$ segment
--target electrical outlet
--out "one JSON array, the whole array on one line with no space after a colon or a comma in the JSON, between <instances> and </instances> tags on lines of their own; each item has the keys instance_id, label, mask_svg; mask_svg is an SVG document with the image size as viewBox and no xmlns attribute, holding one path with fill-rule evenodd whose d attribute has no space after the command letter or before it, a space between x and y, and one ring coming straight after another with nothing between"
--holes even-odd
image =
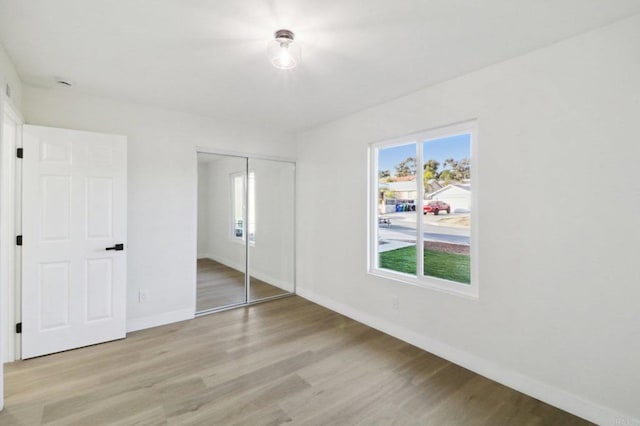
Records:
<instances>
[{"instance_id":1,"label":"electrical outlet","mask_svg":"<svg viewBox=\"0 0 640 426\"><path fill-rule=\"evenodd\" d=\"M138 300L139 298L139 303L144 303L146 302L148 298L148 294L147 290L143 289L139 290L139 295Z\"/></svg>"},{"instance_id":2,"label":"electrical outlet","mask_svg":"<svg viewBox=\"0 0 640 426\"><path fill-rule=\"evenodd\" d=\"M394 310L398 310L399 308L399 298L397 295L393 295L392 298L392 309Z\"/></svg>"}]
</instances>

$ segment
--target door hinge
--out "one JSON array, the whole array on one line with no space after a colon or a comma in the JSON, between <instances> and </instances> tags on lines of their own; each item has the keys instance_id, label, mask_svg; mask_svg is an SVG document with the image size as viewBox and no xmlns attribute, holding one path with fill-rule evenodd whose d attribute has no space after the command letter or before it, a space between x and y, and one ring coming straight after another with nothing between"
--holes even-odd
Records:
<instances>
[{"instance_id":1,"label":"door hinge","mask_svg":"<svg viewBox=\"0 0 640 426\"><path fill-rule=\"evenodd\" d=\"M15 327L16 333L17 334L21 334L22 332L22 323L20 322L18 323L17 323Z\"/></svg>"},{"instance_id":2,"label":"door hinge","mask_svg":"<svg viewBox=\"0 0 640 426\"><path fill-rule=\"evenodd\" d=\"M22 235L18 235L16 238L16 245L18 246L22 246L23 244L23 237Z\"/></svg>"},{"instance_id":3,"label":"door hinge","mask_svg":"<svg viewBox=\"0 0 640 426\"><path fill-rule=\"evenodd\" d=\"M21 148L17 148L17 158L18 158L22 159L24 154L24 148L20 147Z\"/></svg>"}]
</instances>

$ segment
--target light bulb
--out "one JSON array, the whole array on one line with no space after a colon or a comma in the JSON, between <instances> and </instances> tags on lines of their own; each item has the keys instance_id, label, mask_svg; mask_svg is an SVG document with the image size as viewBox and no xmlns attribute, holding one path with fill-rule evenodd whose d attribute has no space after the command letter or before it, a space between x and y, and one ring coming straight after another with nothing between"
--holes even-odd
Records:
<instances>
[{"instance_id":1,"label":"light bulb","mask_svg":"<svg viewBox=\"0 0 640 426\"><path fill-rule=\"evenodd\" d=\"M288 30L280 30L275 33L275 40L269 43L268 55L275 68L282 69L291 69L297 66L300 61L300 48L294 41L294 33Z\"/></svg>"},{"instance_id":2,"label":"light bulb","mask_svg":"<svg viewBox=\"0 0 640 426\"><path fill-rule=\"evenodd\" d=\"M285 69L289 69L295 67L295 62L294 58L290 54L288 46L283 44L281 46L279 55L275 58L274 65L278 68Z\"/></svg>"}]
</instances>

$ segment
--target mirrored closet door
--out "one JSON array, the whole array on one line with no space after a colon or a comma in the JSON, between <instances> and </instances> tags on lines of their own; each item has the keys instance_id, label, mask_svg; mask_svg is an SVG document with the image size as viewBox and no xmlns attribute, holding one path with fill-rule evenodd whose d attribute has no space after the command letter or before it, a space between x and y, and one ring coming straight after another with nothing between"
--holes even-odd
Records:
<instances>
[{"instance_id":1,"label":"mirrored closet door","mask_svg":"<svg viewBox=\"0 0 640 426\"><path fill-rule=\"evenodd\" d=\"M255 301L294 292L294 167L293 163L249 158L248 162L249 172L249 202L248 219L249 241L249 301Z\"/></svg>"},{"instance_id":2,"label":"mirrored closet door","mask_svg":"<svg viewBox=\"0 0 640 426\"><path fill-rule=\"evenodd\" d=\"M244 230L245 200L245 179L247 168L247 158L198 153L198 234L197 287L196 312L201 312L222 307L246 303L246 279L245 275L247 259Z\"/></svg>"},{"instance_id":3,"label":"mirrored closet door","mask_svg":"<svg viewBox=\"0 0 640 426\"><path fill-rule=\"evenodd\" d=\"M294 189L295 163L199 152L198 157L198 225L196 313L201 314L292 294L295 290L294 277Z\"/></svg>"}]
</instances>

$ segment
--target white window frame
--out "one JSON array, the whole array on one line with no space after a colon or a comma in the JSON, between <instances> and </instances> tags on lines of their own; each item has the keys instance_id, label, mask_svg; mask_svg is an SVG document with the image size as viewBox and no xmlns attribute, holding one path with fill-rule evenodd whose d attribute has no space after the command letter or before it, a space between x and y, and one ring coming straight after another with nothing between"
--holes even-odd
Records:
<instances>
[{"instance_id":1,"label":"white window frame","mask_svg":"<svg viewBox=\"0 0 640 426\"><path fill-rule=\"evenodd\" d=\"M257 206L255 185L256 181L254 171L249 171L248 176L245 177L245 182L247 194L247 199L246 230L246 234L251 246L254 246L256 241L257 227L257 215L256 210ZM251 234L253 234L253 238L249 238Z\"/></svg>"},{"instance_id":2,"label":"white window frame","mask_svg":"<svg viewBox=\"0 0 640 426\"><path fill-rule=\"evenodd\" d=\"M246 229L245 210L245 195L246 188L244 176L245 172L230 173L230 182L231 210L230 215L231 221L229 235L232 240L238 242L244 242L246 233ZM242 198L242 207L240 212L237 211L236 205L238 201L236 191L236 184L239 179L242 184L241 196ZM236 226L236 220L239 212L242 221L242 238L235 235Z\"/></svg>"},{"instance_id":3,"label":"white window frame","mask_svg":"<svg viewBox=\"0 0 640 426\"><path fill-rule=\"evenodd\" d=\"M369 147L368 158L368 229L367 268L369 274L425 288L474 299L479 298L479 252L478 248L479 222L479 188L478 133L477 122L473 120L440 127L389 140L371 143ZM471 134L470 155L472 188L471 192L470 269L471 276L470 284L459 283L454 281L423 275L424 246L423 239L424 232L423 227L424 184L420 174L423 169L423 143L432 140L440 139L461 134ZM379 268L378 243L378 233L379 229L378 218L378 153L380 149L416 143L417 175L416 180L417 184L416 211L417 218L416 239L416 276Z\"/></svg>"}]
</instances>

